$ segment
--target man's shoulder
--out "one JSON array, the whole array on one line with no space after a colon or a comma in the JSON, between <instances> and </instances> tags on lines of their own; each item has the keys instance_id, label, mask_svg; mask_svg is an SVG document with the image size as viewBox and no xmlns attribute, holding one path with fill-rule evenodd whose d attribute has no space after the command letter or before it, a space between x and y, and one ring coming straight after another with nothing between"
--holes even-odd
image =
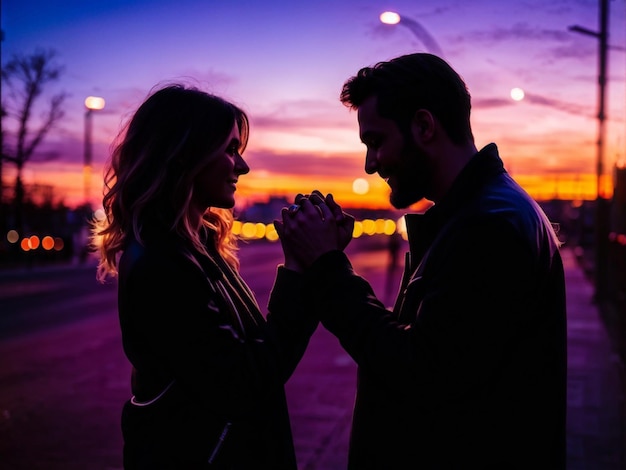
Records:
<instances>
[{"instance_id":1,"label":"man's shoulder","mask_svg":"<svg viewBox=\"0 0 626 470\"><path fill-rule=\"evenodd\" d=\"M474 202L468 205L468 211L475 216L507 220L529 226L541 225L545 222L542 209L538 203L516 182L511 178L508 174L504 173L495 178L487 185L482 190Z\"/></svg>"},{"instance_id":2,"label":"man's shoulder","mask_svg":"<svg viewBox=\"0 0 626 470\"><path fill-rule=\"evenodd\" d=\"M506 226L512 229L511 233L534 244L541 240L546 240L550 241L549 245L560 245L552 224L540 204L529 195L521 186L506 173L501 175L484 188L474 205L472 217L483 222L488 222L492 225Z\"/></svg>"}]
</instances>

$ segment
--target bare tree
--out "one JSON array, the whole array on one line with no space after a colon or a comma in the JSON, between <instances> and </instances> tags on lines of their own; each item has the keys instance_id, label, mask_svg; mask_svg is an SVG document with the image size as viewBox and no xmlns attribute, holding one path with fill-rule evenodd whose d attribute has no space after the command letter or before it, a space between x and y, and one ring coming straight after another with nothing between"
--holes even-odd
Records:
<instances>
[{"instance_id":1,"label":"bare tree","mask_svg":"<svg viewBox=\"0 0 626 470\"><path fill-rule=\"evenodd\" d=\"M2 216L2 220L0 220L0 228L3 228L4 218L4 213L2 212L4 209L4 197L3 174L3 165L5 158L4 153L4 126L1 126L0 129L0 216ZM0 105L0 122L3 123L6 113L3 105Z\"/></svg>"},{"instance_id":2,"label":"bare tree","mask_svg":"<svg viewBox=\"0 0 626 470\"><path fill-rule=\"evenodd\" d=\"M55 51L48 51L38 50L30 55L14 54L8 62L2 68L2 139L3 148L1 154L2 160L15 165L17 172L15 184L15 207L16 227L21 233L22 225L22 208L24 200L24 188L22 178L23 169L26 163L31 160L36 149L50 130L63 116L62 104L67 96L66 92L61 92L51 97L41 116L41 120L38 125L31 129L33 114L46 85L59 79L63 72L63 68L54 63ZM4 123L5 118L15 120L15 133L9 146Z\"/></svg>"}]
</instances>

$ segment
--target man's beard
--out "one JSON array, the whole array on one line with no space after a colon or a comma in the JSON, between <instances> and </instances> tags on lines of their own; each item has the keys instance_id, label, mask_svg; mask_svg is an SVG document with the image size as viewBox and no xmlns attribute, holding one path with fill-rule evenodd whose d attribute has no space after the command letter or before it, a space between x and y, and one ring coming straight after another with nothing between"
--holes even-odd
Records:
<instances>
[{"instance_id":1,"label":"man's beard","mask_svg":"<svg viewBox=\"0 0 626 470\"><path fill-rule=\"evenodd\" d=\"M420 149L415 146L412 140L408 138L403 150L402 159L403 165L395 169L395 186L392 190L389 199L392 206L398 209L404 209L428 196L431 182L431 172L430 165L426 157Z\"/></svg>"}]
</instances>

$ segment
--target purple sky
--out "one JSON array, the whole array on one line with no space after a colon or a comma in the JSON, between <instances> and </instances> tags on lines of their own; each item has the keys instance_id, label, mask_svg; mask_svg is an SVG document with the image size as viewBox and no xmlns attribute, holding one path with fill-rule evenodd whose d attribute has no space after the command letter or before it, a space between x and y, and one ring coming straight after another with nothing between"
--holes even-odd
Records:
<instances>
[{"instance_id":1,"label":"purple sky","mask_svg":"<svg viewBox=\"0 0 626 470\"><path fill-rule=\"evenodd\" d=\"M246 155L253 171L242 180L240 197L251 200L277 187L290 195L298 186L307 191L314 180L337 194L349 194L354 177L365 177L381 202L386 202L384 182L363 172L363 148L358 139L356 117L337 101L342 83L362 66L409 52L424 51L432 38L441 49L446 60L465 78L473 98L473 127L478 146L496 141L508 167L532 189L533 179L555 174L592 174L596 170L598 39L567 31L574 24L593 30L599 29L599 2L595 0L448 0L414 1L401 0L239 1L64 1L6 0L2 1L3 64L15 53L30 53L39 48L56 50L58 63L65 69L62 79L47 91L69 91L65 118L40 147L40 154L57 154L55 161L27 165L27 181L58 185L58 192L71 202L81 195L83 150L84 98L90 94L105 97L106 108L94 115L94 195L98 197L102 163L121 124L156 84L179 79L194 80L202 87L237 102L250 113L253 135ZM608 117L605 160L607 168L625 159L626 97L626 0L611 0L609 42L618 47L609 54ZM421 36L407 27L382 25L377 17L385 10L394 10L419 23L429 37ZM515 103L508 94L513 86L525 89L527 99Z\"/></svg>"}]
</instances>

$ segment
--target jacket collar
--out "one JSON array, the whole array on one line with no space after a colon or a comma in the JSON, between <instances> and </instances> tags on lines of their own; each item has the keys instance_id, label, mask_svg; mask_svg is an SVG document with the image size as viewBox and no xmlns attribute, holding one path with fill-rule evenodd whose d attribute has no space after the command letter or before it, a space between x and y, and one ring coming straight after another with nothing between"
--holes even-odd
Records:
<instances>
[{"instance_id":1,"label":"jacket collar","mask_svg":"<svg viewBox=\"0 0 626 470\"><path fill-rule=\"evenodd\" d=\"M490 143L477 152L459 174L448 191L440 201L423 213L405 214L405 220L407 229L410 251L421 257L426 247L430 245L436 235L450 217L459 211L464 204L469 200L494 177L505 172L504 166L495 143Z\"/></svg>"},{"instance_id":2,"label":"jacket collar","mask_svg":"<svg viewBox=\"0 0 626 470\"><path fill-rule=\"evenodd\" d=\"M160 221L150 219L144 225L142 229L142 236L146 244L155 247L159 250L171 249L184 255L203 272L206 276L212 280L222 279L223 275L222 270L216 261L220 256L217 251L212 245L213 232L208 230L203 235L209 256L200 253L187 241L173 231Z\"/></svg>"}]
</instances>

